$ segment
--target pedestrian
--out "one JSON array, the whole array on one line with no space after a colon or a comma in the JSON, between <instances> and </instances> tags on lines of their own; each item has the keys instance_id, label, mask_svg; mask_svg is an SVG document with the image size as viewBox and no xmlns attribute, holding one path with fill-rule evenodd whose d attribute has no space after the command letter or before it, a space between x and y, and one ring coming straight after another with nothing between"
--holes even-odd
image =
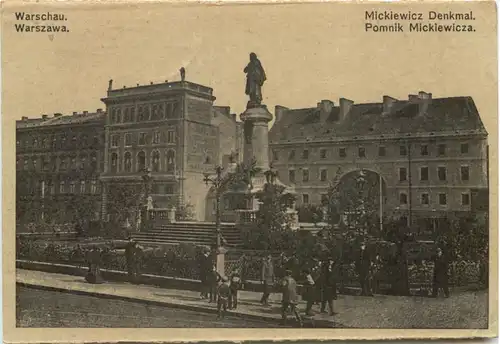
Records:
<instances>
[{"instance_id":1,"label":"pedestrian","mask_svg":"<svg viewBox=\"0 0 500 344\"><path fill-rule=\"evenodd\" d=\"M365 243L362 243L360 247L360 252L357 260L356 261L356 268L361 289L361 296L370 296L369 288L368 283L369 285L369 279L370 261L369 252L366 247Z\"/></svg>"},{"instance_id":2,"label":"pedestrian","mask_svg":"<svg viewBox=\"0 0 500 344\"><path fill-rule=\"evenodd\" d=\"M101 258L101 254L100 250L97 246L93 246L92 250L89 253L88 259L89 265L89 270L85 278L88 283L95 284L100 284L104 282L101 276L100 272Z\"/></svg>"},{"instance_id":3,"label":"pedestrian","mask_svg":"<svg viewBox=\"0 0 500 344\"><path fill-rule=\"evenodd\" d=\"M263 294L260 303L266 306L269 306L269 295L270 297L272 287L274 284L275 277L274 272L274 268L271 254L266 256L268 257L264 257L262 263L261 276L261 280L263 287Z\"/></svg>"},{"instance_id":4,"label":"pedestrian","mask_svg":"<svg viewBox=\"0 0 500 344\"><path fill-rule=\"evenodd\" d=\"M139 264L138 259L138 251L137 242L130 238L127 244L125 249L125 253L129 282L133 283L137 283L138 267Z\"/></svg>"},{"instance_id":5,"label":"pedestrian","mask_svg":"<svg viewBox=\"0 0 500 344\"><path fill-rule=\"evenodd\" d=\"M241 278L239 273L237 269L235 268L234 268L231 274L230 279L230 291L231 291L229 299L229 309L235 309L237 308L238 300L238 291L241 287Z\"/></svg>"},{"instance_id":6,"label":"pedestrian","mask_svg":"<svg viewBox=\"0 0 500 344\"><path fill-rule=\"evenodd\" d=\"M318 259L314 259L314 266L312 270L312 275L313 279L315 282L315 295L316 295L314 304L319 305L320 305L321 301L321 284L322 266L321 268L322 261Z\"/></svg>"},{"instance_id":7,"label":"pedestrian","mask_svg":"<svg viewBox=\"0 0 500 344\"><path fill-rule=\"evenodd\" d=\"M309 269L305 269L303 273L304 273L305 279L303 285L304 288L303 293L303 298L307 303L306 302L306 307L305 314L310 316L314 315L312 312L312 307L315 302L316 302L317 298L315 282L310 270Z\"/></svg>"},{"instance_id":8,"label":"pedestrian","mask_svg":"<svg viewBox=\"0 0 500 344\"><path fill-rule=\"evenodd\" d=\"M208 299L209 289L210 291L209 277L212 271L213 266L213 262L208 248L204 248L200 257L200 276L201 286L200 299Z\"/></svg>"},{"instance_id":9,"label":"pedestrian","mask_svg":"<svg viewBox=\"0 0 500 344\"><path fill-rule=\"evenodd\" d=\"M297 308L298 297L297 292L297 284L292 275L292 270L285 270L285 276L282 280L281 284L282 290L282 304L281 311L282 315L283 325L286 325L287 321L287 312L290 310L294 315L299 324L301 328L303 325L302 319L299 314Z\"/></svg>"},{"instance_id":10,"label":"pedestrian","mask_svg":"<svg viewBox=\"0 0 500 344\"><path fill-rule=\"evenodd\" d=\"M229 299L231 294L230 285L228 278L225 276L221 276L221 279L222 283L218 286L217 291L217 311L218 317L217 315L217 319L224 318L227 311Z\"/></svg>"},{"instance_id":11,"label":"pedestrian","mask_svg":"<svg viewBox=\"0 0 500 344\"><path fill-rule=\"evenodd\" d=\"M337 299L336 273L337 267L337 262L331 257L322 262L321 285L321 313L326 313L326 305L328 304L329 311L329 315L332 316L334 315L334 309L333 300Z\"/></svg>"},{"instance_id":12,"label":"pedestrian","mask_svg":"<svg viewBox=\"0 0 500 344\"><path fill-rule=\"evenodd\" d=\"M219 282L221 282L221 277L217 271L215 263L214 265L213 263L212 268L210 274L208 275L209 295L209 303L216 302L217 302L217 290Z\"/></svg>"},{"instance_id":13,"label":"pedestrian","mask_svg":"<svg viewBox=\"0 0 500 344\"><path fill-rule=\"evenodd\" d=\"M377 254L374 260L371 265L370 274L370 290L372 294L377 293L379 293L380 289L381 272L382 264L379 254L378 256Z\"/></svg>"},{"instance_id":14,"label":"pedestrian","mask_svg":"<svg viewBox=\"0 0 500 344\"><path fill-rule=\"evenodd\" d=\"M441 248L438 248L436 254L434 258L434 262L433 285L433 289L432 296L437 298L439 289L443 289L445 297L447 298L449 297L448 274L448 261Z\"/></svg>"}]
</instances>

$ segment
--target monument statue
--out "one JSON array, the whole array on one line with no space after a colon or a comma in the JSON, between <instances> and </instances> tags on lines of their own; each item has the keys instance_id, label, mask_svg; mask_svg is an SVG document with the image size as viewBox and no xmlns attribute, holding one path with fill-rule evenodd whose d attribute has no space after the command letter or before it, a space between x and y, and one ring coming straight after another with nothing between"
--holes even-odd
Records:
<instances>
[{"instance_id":1,"label":"monument statue","mask_svg":"<svg viewBox=\"0 0 500 344\"><path fill-rule=\"evenodd\" d=\"M181 81L185 81L185 74L186 72L184 67L181 67L179 71L180 72L181 80Z\"/></svg>"},{"instance_id":2,"label":"monument statue","mask_svg":"<svg viewBox=\"0 0 500 344\"><path fill-rule=\"evenodd\" d=\"M261 88L266 80L266 75L264 70L256 54L252 52L250 55L250 61L244 70L247 76L246 87L245 92L249 97L250 99L246 107L251 107L260 106L262 99L262 95Z\"/></svg>"}]
</instances>

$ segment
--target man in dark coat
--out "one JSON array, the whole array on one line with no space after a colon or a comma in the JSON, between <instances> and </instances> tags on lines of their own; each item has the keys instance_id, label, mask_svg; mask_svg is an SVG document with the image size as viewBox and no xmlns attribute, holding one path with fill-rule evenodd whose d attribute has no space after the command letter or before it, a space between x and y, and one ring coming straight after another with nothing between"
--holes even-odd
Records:
<instances>
[{"instance_id":1,"label":"man in dark coat","mask_svg":"<svg viewBox=\"0 0 500 344\"><path fill-rule=\"evenodd\" d=\"M369 252L367 249L365 244L363 243L360 248L360 252L357 260L356 261L356 268L358 275L360 285L361 289L361 296L367 296L372 295L370 290L369 283L369 276L371 260L370 259Z\"/></svg>"},{"instance_id":2,"label":"man in dark coat","mask_svg":"<svg viewBox=\"0 0 500 344\"><path fill-rule=\"evenodd\" d=\"M321 312L324 313L326 312L326 304L328 304L329 309L329 313L332 317L334 315L334 311L333 300L337 298L337 287L336 282L337 264L332 257L322 262L321 267L320 285L321 291Z\"/></svg>"},{"instance_id":3,"label":"man in dark coat","mask_svg":"<svg viewBox=\"0 0 500 344\"><path fill-rule=\"evenodd\" d=\"M434 262L433 285L433 294L432 292L433 297L437 297L439 288L444 290L445 297L449 297L448 274L448 261L446 257L440 248L438 248L436 255L434 258Z\"/></svg>"},{"instance_id":4,"label":"man in dark coat","mask_svg":"<svg viewBox=\"0 0 500 344\"><path fill-rule=\"evenodd\" d=\"M263 258L261 272L261 281L263 285L263 294L260 302L264 305L269 306L269 297L275 280L274 267L272 260L272 256L269 254L267 257Z\"/></svg>"},{"instance_id":5,"label":"man in dark coat","mask_svg":"<svg viewBox=\"0 0 500 344\"><path fill-rule=\"evenodd\" d=\"M140 249L136 241L130 239L125 249L125 254L129 279L130 283L136 283L140 273Z\"/></svg>"},{"instance_id":6,"label":"man in dark coat","mask_svg":"<svg viewBox=\"0 0 500 344\"><path fill-rule=\"evenodd\" d=\"M88 273L85 278L88 283L94 284L98 284L105 283L101 276L100 272L101 258L101 253L100 249L96 246L95 245L88 255L89 269Z\"/></svg>"},{"instance_id":7,"label":"man in dark coat","mask_svg":"<svg viewBox=\"0 0 500 344\"><path fill-rule=\"evenodd\" d=\"M200 260L200 273L201 287L201 291L200 298L204 299L208 298L210 287L210 278L213 268L213 262L212 258L208 249L205 249L202 254Z\"/></svg>"}]
</instances>

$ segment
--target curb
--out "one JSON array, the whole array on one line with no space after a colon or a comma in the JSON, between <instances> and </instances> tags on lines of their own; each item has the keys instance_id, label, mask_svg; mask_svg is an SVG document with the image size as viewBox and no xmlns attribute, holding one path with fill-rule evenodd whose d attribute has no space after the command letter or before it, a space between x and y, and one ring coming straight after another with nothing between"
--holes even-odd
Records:
<instances>
[{"instance_id":1,"label":"curb","mask_svg":"<svg viewBox=\"0 0 500 344\"><path fill-rule=\"evenodd\" d=\"M217 309L215 308L196 305L182 304L173 302L149 300L136 297L125 296L93 291L87 291L41 285L27 282L16 282L16 286L21 287L45 291L51 291L77 295L97 297L105 299L126 301L156 306L188 310L213 314L217 314ZM268 316L238 312L228 311L227 315L243 319L257 320L259 321L272 322L283 327L294 327L292 326L283 326L281 318L272 317ZM321 319L303 318L305 324L310 325L306 327L327 328L332 328L335 322ZM295 324L297 320L293 319L289 319L288 324Z\"/></svg>"}]
</instances>

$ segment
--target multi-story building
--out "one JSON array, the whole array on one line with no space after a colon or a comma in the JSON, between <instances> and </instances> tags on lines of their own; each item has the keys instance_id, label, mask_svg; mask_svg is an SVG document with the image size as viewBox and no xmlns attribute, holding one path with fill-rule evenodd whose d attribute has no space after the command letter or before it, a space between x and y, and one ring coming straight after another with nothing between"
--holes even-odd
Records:
<instances>
[{"instance_id":1,"label":"multi-story building","mask_svg":"<svg viewBox=\"0 0 500 344\"><path fill-rule=\"evenodd\" d=\"M269 136L273 165L277 170L283 182L295 186L298 196L298 204L320 204L333 180L339 181L340 189L362 170L375 176L373 188L380 196L375 198L383 217L396 215L407 219L413 225L426 226L452 214L460 215L482 207L476 203L486 203L488 191L488 152L487 135L473 100L469 97L457 97L433 99L431 93L419 92L418 95L410 95L408 100L398 100L385 95L380 103L356 104L350 100L341 97L338 107L330 100L323 100L314 108L292 109L277 105L275 111L276 119Z\"/></svg>"},{"instance_id":2,"label":"multi-story building","mask_svg":"<svg viewBox=\"0 0 500 344\"><path fill-rule=\"evenodd\" d=\"M16 218L18 222L70 222L80 217L99 219L101 195L99 176L103 168L104 124L105 113L99 108L95 113L77 113L67 116L57 113L52 116L44 115L39 118L30 118L24 117L16 123Z\"/></svg>"},{"instance_id":3,"label":"multi-story building","mask_svg":"<svg viewBox=\"0 0 500 344\"><path fill-rule=\"evenodd\" d=\"M108 214L108 197L118 185L136 186L136 191L141 188L145 167L151 172L151 195L155 208L166 208L184 203L192 206L197 220L205 220L208 187L203 182L204 172L213 172L216 165L224 163L230 155L240 152L240 126L236 121L236 115L230 113L229 107L214 106L215 97L211 88L185 81L180 81L118 89L109 89L107 97L101 100L107 105L107 114L105 127L104 172L101 177L103 184L103 216Z\"/></svg>"}]
</instances>

